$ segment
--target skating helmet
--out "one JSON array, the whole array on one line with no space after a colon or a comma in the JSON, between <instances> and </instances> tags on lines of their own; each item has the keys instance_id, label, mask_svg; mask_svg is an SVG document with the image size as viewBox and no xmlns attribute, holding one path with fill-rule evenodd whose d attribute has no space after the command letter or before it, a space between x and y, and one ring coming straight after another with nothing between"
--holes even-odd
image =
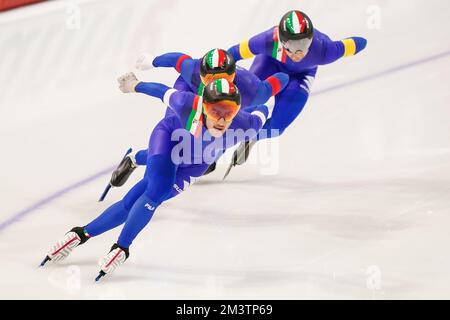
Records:
<instances>
[{"instance_id":1,"label":"skating helmet","mask_svg":"<svg viewBox=\"0 0 450 320\"><path fill-rule=\"evenodd\" d=\"M215 48L206 53L202 59L200 67L200 74L202 82L206 85L212 81L220 78L224 78L233 83L236 69L236 64L233 57L225 50Z\"/></svg>"},{"instance_id":2,"label":"skating helmet","mask_svg":"<svg viewBox=\"0 0 450 320\"><path fill-rule=\"evenodd\" d=\"M286 13L282 18L279 24L278 31L279 35L279 39L285 49L291 53L295 54L300 51L306 54L312 42L314 33L314 28L312 23L309 17L304 13L297 10L293 10Z\"/></svg>"},{"instance_id":3,"label":"skating helmet","mask_svg":"<svg viewBox=\"0 0 450 320\"><path fill-rule=\"evenodd\" d=\"M227 79L222 78L213 81L205 86L203 94L203 111L206 116L216 121L223 118L226 121L231 121L239 111L241 103L241 96L237 87Z\"/></svg>"}]
</instances>

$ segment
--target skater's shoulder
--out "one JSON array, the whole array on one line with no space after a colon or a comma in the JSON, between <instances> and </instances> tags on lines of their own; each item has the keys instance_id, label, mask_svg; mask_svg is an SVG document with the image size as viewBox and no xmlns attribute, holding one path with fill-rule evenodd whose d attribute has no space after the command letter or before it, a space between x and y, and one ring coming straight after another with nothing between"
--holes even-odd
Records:
<instances>
[{"instance_id":1,"label":"skater's shoulder","mask_svg":"<svg viewBox=\"0 0 450 320\"><path fill-rule=\"evenodd\" d=\"M325 44L330 41L331 41L330 37L326 34L316 29L315 28L313 39L312 46L316 46L318 45L320 46Z\"/></svg>"},{"instance_id":2,"label":"skater's shoulder","mask_svg":"<svg viewBox=\"0 0 450 320\"><path fill-rule=\"evenodd\" d=\"M194 100L196 95L192 92L190 91L176 90L176 89L171 92L169 99L170 97L170 105L173 106L179 106L190 105L190 103Z\"/></svg>"}]
</instances>

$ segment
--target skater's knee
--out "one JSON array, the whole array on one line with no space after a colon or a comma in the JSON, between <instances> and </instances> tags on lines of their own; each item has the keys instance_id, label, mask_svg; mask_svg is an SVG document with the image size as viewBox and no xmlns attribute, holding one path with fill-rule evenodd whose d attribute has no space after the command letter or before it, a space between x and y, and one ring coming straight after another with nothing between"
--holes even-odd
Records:
<instances>
[{"instance_id":1,"label":"skater's knee","mask_svg":"<svg viewBox=\"0 0 450 320\"><path fill-rule=\"evenodd\" d=\"M134 204L136 200L136 197L127 194L121 201L123 206L125 210L129 212Z\"/></svg>"},{"instance_id":2,"label":"skater's knee","mask_svg":"<svg viewBox=\"0 0 450 320\"><path fill-rule=\"evenodd\" d=\"M173 179L160 179L156 180L153 180L153 183L151 182L150 181L146 189L145 194L152 202L157 203L162 203L168 196L172 190L175 180Z\"/></svg>"},{"instance_id":3,"label":"skater's knee","mask_svg":"<svg viewBox=\"0 0 450 320\"><path fill-rule=\"evenodd\" d=\"M130 190L124 197L121 202L123 203L123 206L125 210L130 211L132 206L133 206L136 201L145 191L147 186L147 182L146 179L144 179L140 181L134 186Z\"/></svg>"},{"instance_id":4,"label":"skater's knee","mask_svg":"<svg viewBox=\"0 0 450 320\"><path fill-rule=\"evenodd\" d=\"M147 185L145 193L153 202L158 203L163 202L171 191L172 187L175 183L176 167L169 157L160 155L151 157L153 158L149 160L149 169L147 172Z\"/></svg>"},{"instance_id":5,"label":"skater's knee","mask_svg":"<svg viewBox=\"0 0 450 320\"><path fill-rule=\"evenodd\" d=\"M133 205L138 209L140 209L145 208L144 212L151 211L151 215L161 203L161 201L156 201L154 200L145 193L136 201L137 202Z\"/></svg>"},{"instance_id":6,"label":"skater's knee","mask_svg":"<svg viewBox=\"0 0 450 320\"><path fill-rule=\"evenodd\" d=\"M172 185L173 184L169 185L149 186L146 191L145 194L152 202L160 204L161 203L167 198L171 191Z\"/></svg>"}]
</instances>

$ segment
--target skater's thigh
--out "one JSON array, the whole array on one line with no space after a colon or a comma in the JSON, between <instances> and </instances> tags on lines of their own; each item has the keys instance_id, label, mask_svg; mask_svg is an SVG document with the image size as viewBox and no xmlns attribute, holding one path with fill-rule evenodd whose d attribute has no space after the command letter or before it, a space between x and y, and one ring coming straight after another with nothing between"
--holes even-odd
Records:
<instances>
[{"instance_id":1,"label":"skater's thigh","mask_svg":"<svg viewBox=\"0 0 450 320\"><path fill-rule=\"evenodd\" d=\"M178 166L171 160L171 155L161 154L157 154L149 157L147 164L147 169L145 175L147 181L147 185L145 193L154 203L162 203L166 199L170 192L175 182L177 171Z\"/></svg>"},{"instance_id":2,"label":"skater's thigh","mask_svg":"<svg viewBox=\"0 0 450 320\"><path fill-rule=\"evenodd\" d=\"M176 173L175 182L170 193L167 195L166 201L174 197L187 190L187 188L200 178L208 168L208 165L203 164L201 165L196 165L185 167L179 167Z\"/></svg>"},{"instance_id":3,"label":"skater's thigh","mask_svg":"<svg viewBox=\"0 0 450 320\"><path fill-rule=\"evenodd\" d=\"M176 130L181 128L181 124L179 118L175 116L164 118L156 125L151 134L149 141L148 155L151 156L160 154L163 155L170 155L173 148L179 141L172 141L172 133Z\"/></svg>"},{"instance_id":4,"label":"skater's thigh","mask_svg":"<svg viewBox=\"0 0 450 320\"><path fill-rule=\"evenodd\" d=\"M305 100L308 98L315 75L315 70L294 76L291 76L288 84L283 91L282 91L276 96L275 103L276 103L275 108L284 108L284 112L291 112L295 113L303 108Z\"/></svg>"},{"instance_id":5,"label":"skater's thigh","mask_svg":"<svg viewBox=\"0 0 450 320\"><path fill-rule=\"evenodd\" d=\"M275 96L275 104L273 113L271 117L278 116L282 116L288 113L294 113L298 109L294 106L298 105L298 97L300 93L300 82L296 79L291 79L288 84L282 92Z\"/></svg>"},{"instance_id":6,"label":"skater's thigh","mask_svg":"<svg viewBox=\"0 0 450 320\"><path fill-rule=\"evenodd\" d=\"M309 93L302 88L303 81L300 79L291 79L287 87L280 93L276 96L275 101L275 106L271 118L271 122L274 129L278 129L282 131L294 121L301 112L305 105L309 95Z\"/></svg>"}]
</instances>

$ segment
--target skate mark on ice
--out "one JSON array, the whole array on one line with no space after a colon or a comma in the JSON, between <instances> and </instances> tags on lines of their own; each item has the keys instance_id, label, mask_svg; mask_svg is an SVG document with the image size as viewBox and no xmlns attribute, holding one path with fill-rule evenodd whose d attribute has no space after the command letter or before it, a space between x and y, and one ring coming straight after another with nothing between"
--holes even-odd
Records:
<instances>
[{"instance_id":1,"label":"skate mark on ice","mask_svg":"<svg viewBox=\"0 0 450 320\"><path fill-rule=\"evenodd\" d=\"M50 203L64 195L85 185L96 180L101 177L111 172L116 168L114 167L110 167L84 179L57 191L54 193L38 201L26 208L14 214L8 219L4 221L0 224L0 232L1 232L8 227L13 224L19 221L24 217L40 208L41 207Z\"/></svg>"}]
</instances>

